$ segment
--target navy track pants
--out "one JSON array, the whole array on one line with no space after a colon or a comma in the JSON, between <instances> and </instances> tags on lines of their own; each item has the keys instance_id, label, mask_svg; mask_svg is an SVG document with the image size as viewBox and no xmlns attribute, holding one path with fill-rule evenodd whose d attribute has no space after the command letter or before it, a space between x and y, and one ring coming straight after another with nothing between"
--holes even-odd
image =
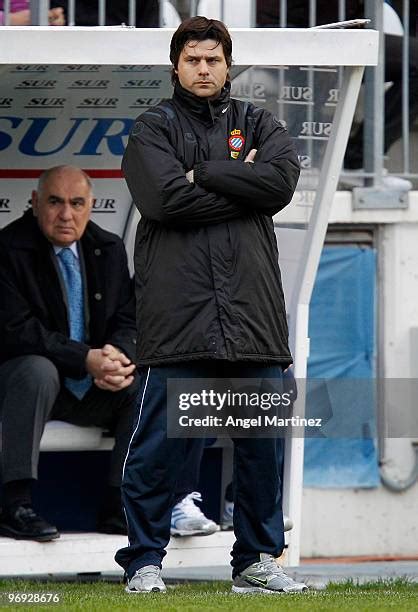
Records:
<instances>
[{"instance_id":1,"label":"navy track pants","mask_svg":"<svg viewBox=\"0 0 418 612\"><path fill-rule=\"evenodd\" d=\"M129 546L121 549L116 553L115 559L125 570L130 579L138 569L147 565L161 565L170 536L171 511L174 504L176 487L188 456L188 451L193 440L177 438L167 438L166 383L168 378L257 378L276 379L282 376L281 366L242 362L212 361L197 361L171 365L140 369L140 386L137 402L137 420L125 462L122 486L122 497L128 524ZM234 530L236 538L232 554L233 578L252 563L258 561L261 552L279 556L284 548L283 519L281 503L281 481L284 441L279 438L234 438L233 486L234 504Z\"/></svg>"}]
</instances>

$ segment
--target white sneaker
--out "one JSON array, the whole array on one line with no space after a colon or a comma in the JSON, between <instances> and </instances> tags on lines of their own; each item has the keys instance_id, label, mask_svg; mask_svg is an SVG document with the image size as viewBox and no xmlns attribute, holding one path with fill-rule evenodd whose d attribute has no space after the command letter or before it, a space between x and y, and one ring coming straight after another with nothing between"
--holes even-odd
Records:
<instances>
[{"instance_id":1,"label":"white sneaker","mask_svg":"<svg viewBox=\"0 0 418 612\"><path fill-rule=\"evenodd\" d=\"M224 505L224 509L221 521L221 530L224 531L233 530L233 516L234 502L230 502L225 499Z\"/></svg>"},{"instance_id":2,"label":"white sneaker","mask_svg":"<svg viewBox=\"0 0 418 612\"><path fill-rule=\"evenodd\" d=\"M178 503L174 507L172 511L170 535L178 536L209 535L219 530L219 526L213 521L207 518L200 509L195 505L195 501L201 502L202 498L200 492L192 492L185 497Z\"/></svg>"},{"instance_id":3,"label":"white sneaker","mask_svg":"<svg viewBox=\"0 0 418 612\"><path fill-rule=\"evenodd\" d=\"M296 582L284 572L283 568L279 566L273 556L265 553L261 553L259 562L253 563L242 572L233 580L232 592L243 594L250 593L286 594L284 593L299 593L309 590L306 584Z\"/></svg>"},{"instance_id":4,"label":"white sneaker","mask_svg":"<svg viewBox=\"0 0 418 612\"><path fill-rule=\"evenodd\" d=\"M292 529L293 529L294 524L291 518L285 515L283 515L284 531L285 532L289 531Z\"/></svg>"},{"instance_id":5,"label":"white sneaker","mask_svg":"<svg viewBox=\"0 0 418 612\"><path fill-rule=\"evenodd\" d=\"M166 587L161 577L161 569L157 566L149 565L140 568L128 582L125 591L129 593L139 593L162 592L166 592Z\"/></svg>"}]
</instances>

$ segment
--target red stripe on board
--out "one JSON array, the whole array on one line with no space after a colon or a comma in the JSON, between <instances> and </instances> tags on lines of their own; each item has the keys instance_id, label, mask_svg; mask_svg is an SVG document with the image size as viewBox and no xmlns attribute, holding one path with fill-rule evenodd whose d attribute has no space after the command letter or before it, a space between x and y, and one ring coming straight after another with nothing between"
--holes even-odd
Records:
<instances>
[{"instance_id":1,"label":"red stripe on board","mask_svg":"<svg viewBox=\"0 0 418 612\"><path fill-rule=\"evenodd\" d=\"M22 178L20 179L38 178L45 169L0 169L0 179L15 179ZM104 179L109 178L123 178L122 171L117 169L82 169L92 178Z\"/></svg>"}]
</instances>

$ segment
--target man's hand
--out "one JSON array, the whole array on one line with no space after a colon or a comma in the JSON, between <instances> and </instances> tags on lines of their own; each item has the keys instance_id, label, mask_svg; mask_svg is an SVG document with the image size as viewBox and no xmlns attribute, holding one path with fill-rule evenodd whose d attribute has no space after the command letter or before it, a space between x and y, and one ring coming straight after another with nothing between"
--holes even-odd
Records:
<instances>
[{"instance_id":1,"label":"man's hand","mask_svg":"<svg viewBox=\"0 0 418 612\"><path fill-rule=\"evenodd\" d=\"M106 357L113 362L118 361L122 365L127 366L131 364L130 359L125 355L117 348L110 344L106 344L101 350L102 354Z\"/></svg>"},{"instance_id":2,"label":"man's hand","mask_svg":"<svg viewBox=\"0 0 418 612\"><path fill-rule=\"evenodd\" d=\"M122 377L108 375L102 379L94 379L94 382L97 387L103 390L114 392L119 391L131 385L134 379L133 375ZM135 370L135 365L131 367Z\"/></svg>"},{"instance_id":3,"label":"man's hand","mask_svg":"<svg viewBox=\"0 0 418 612\"><path fill-rule=\"evenodd\" d=\"M249 153L247 155L244 161L244 163L254 163L254 159L257 153L257 149L251 149Z\"/></svg>"},{"instance_id":4,"label":"man's hand","mask_svg":"<svg viewBox=\"0 0 418 612\"><path fill-rule=\"evenodd\" d=\"M131 384L133 380L133 374L135 370L135 365L131 363L130 359L115 347L107 343L102 349L90 349L87 355L86 362L86 368L93 378L96 385L103 390L118 391L125 388Z\"/></svg>"},{"instance_id":5,"label":"man's hand","mask_svg":"<svg viewBox=\"0 0 418 612\"><path fill-rule=\"evenodd\" d=\"M104 390L114 391L118 391L130 385L134 379L133 374L135 370L135 365L131 363L130 359L115 347L107 343L102 349L102 354L107 358L102 367L104 377L95 379L95 384L100 388Z\"/></svg>"}]
</instances>

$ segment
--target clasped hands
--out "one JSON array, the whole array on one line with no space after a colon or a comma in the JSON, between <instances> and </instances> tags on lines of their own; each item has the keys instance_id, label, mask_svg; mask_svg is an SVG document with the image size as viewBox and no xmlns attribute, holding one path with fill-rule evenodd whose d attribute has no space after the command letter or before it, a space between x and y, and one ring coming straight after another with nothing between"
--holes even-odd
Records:
<instances>
[{"instance_id":1,"label":"clasped hands","mask_svg":"<svg viewBox=\"0 0 418 612\"><path fill-rule=\"evenodd\" d=\"M86 359L86 368L88 372L93 378L96 386L103 390L117 392L127 387L132 383L134 376L135 366L126 355L117 348L110 344L106 344L102 349L89 349Z\"/></svg>"}]
</instances>

